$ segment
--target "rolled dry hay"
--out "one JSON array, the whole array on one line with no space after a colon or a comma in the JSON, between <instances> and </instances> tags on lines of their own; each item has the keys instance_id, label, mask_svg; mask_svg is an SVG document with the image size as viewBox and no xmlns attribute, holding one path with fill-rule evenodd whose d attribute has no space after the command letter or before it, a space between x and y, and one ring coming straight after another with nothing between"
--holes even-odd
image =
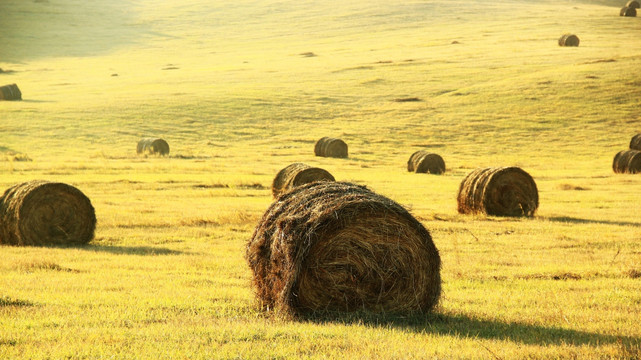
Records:
<instances>
[{"instance_id":1,"label":"rolled dry hay","mask_svg":"<svg viewBox=\"0 0 641 360\"><path fill-rule=\"evenodd\" d=\"M626 3L626 7L634 8L635 9L639 9L641 6L641 5L638 1L634 0L631 0Z\"/></svg>"},{"instance_id":2,"label":"rolled dry hay","mask_svg":"<svg viewBox=\"0 0 641 360\"><path fill-rule=\"evenodd\" d=\"M17 85L15 84L8 84L10 85L5 85L0 87L0 100L22 100L22 94Z\"/></svg>"},{"instance_id":3,"label":"rolled dry hay","mask_svg":"<svg viewBox=\"0 0 641 360\"><path fill-rule=\"evenodd\" d=\"M525 171L517 167L478 168L469 173L460 184L457 200L458 204L458 212L462 214L481 213L499 216L532 216L538 207L539 201L537 186L532 177Z\"/></svg>"},{"instance_id":4,"label":"rolled dry hay","mask_svg":"<svg viewBox=\"0 0 641 360\"><path fill-rule=\"evenodd\" d=\"M636 8L627 6L625 7L623 7L620 11L620 16L631 17L636 17L637 13Z\"/></svg>"},{"instance_id":5,"label":"rolled dry hay","mask_svg":"<svg viewBox=\"0 0 641 360\"><path fill-rule=\"evenodd\" d=\"M641 133L632 137L631 141L630 142L630 149L635 150L640 150L641 152Z\"/></svg>"},{"instance_id":6,"label":"rolled dry hay","mask_svg":"<svg viewBox=\"0 0 641 360\"><path fill-rule=\"evenodd\" d=\"M445 172L445 164L443 159L440 155L432 153L428 151L424 150L420 150L413 153L410 157L407 164L407 168L409 172L424 173L437 174L441 174Z\"/></svg>"},{"instance_id":7,"label":"rolled dry hay","mask_svg":"<svg viewBox=\"0 0 641 360\"><path fill-rule=\"evenodd\" d=\"M614 158L612 167L615 173L628 173L633 174L641 172L641 151L635 150L623 150L616 154Z\"/></svg>"},{"instance_id":8,"label":"rolled dry hay","mask_svg":"<svg viewBox=\"0 0 641 360\"><path fill-rule=\"evenodd\" d=\"M578 37L576 35L570 34L564 34L559 38L558 42L559 46L579 46L580 41Z\"/></svg>"},{"instance_id":9,"label":"rolled dry hay","mask_svg":"<svg viewBox=\"0 0 641 360\"><path fill-rule=\"evenodd\" d=\"M6 190L0 201L0 243L11 245L78 245L85 244L93 239L96 223L96 219L94 209L90 201L81 191L74 187L63 183L57 183L37 180L18 184Z\"/></svg>"},{"instance_id":10,"label":"rolled dry hay","mask_svg":"<svg viewBox=\"0 0 641 360\"><path fill-rule=\"evenodd\" d=\"M160 138L143 138L138 142L137 147L137 154L148 154L167 155L169 152L169 147L168 143L164 140Z\"/></svg>"},{"instance_id":11,"label":"rolled dry hay","mask_svg":"<svg viewBox=\"0 0 641 360\"><path fill-rule=\"evenodd\" d=\"M293 163L279 171L273 181L272 188L274 199L283 193L301 185L317 181L335 181L335 178L327 171L321 168L313 167L303 163Z\"/></svg>"},{"instance_id":12,"label":"rolled dry hay","mask_svg":"<svg viewBox=\"0 0 641 360\"><path fill-rule=\"evenodd\" d=\"M335 138L327 137L323 137L316 142L314 151L316 156L327 157L344 158L348 158L348 146L343 140Z\"/></svg>"},{"instance_id":13,"label":"rolled dry hay","mask_svg":"<svg viewBox=\"0 0 641 360\"><path fill-rule=\"evenodd\" d=\"M400 205L361 186L342 182L316 182L300 186L282 196L271 205L256 228L246 247L246 257L253 272L253 282L259 299L265 309L275 309L285 315L296 316L318 311L364 311L401 313L428 312L437 304L441 292L440 257L427 229Z\"/></svg>"}]
</instances>

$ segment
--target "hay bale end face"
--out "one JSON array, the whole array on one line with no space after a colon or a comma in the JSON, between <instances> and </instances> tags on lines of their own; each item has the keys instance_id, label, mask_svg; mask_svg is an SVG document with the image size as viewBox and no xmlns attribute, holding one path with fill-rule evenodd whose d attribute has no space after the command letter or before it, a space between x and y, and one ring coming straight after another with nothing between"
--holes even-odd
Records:
<instances>
[{"instance_id":1,"label":"hay bale end face","mask_svg":"<svg viewBox=\"0 0 641 360\"><path fill-rule=\"evenodd\" d=\"M559 46L568 47L578 47L580 42L579 38L576 35L572 34L564 34L559 38L558 42Z\"/></svg>"},{"instance_id":2,"label":"hay bale end face","mask_svg":"<svg viewBox=\"0 0 641 360\"><path fill-rule=\"evenodd\" d=\"M430 312L438 301L441 292L440 257L428 231L400 205L361 186L342 182L315 182L300 186L284 194L268 208L247 244L246 257L253 273L253 282L258 298L265 309L274 309L284 315L298 316L320 311L363 311L397 313Z\"/></svg>"},{"instance_id":3,"label":"hay bale end face","mask_svg":"<svg viewBox=\"0 0 641 360\"><path fill-rule=\"evenodd\" d=\"M165 155L169 154L169 147L168 143L164 140L160 138L143 138L138 142L137 147L137 154L158 155Z\"/></svg>"},{"instance_id":4,"label":"hay bale end face","mask_svg":"<svg viewBox=\"0 0 641 360\"><path fill-rule=\"evenodd\" d=\"M343 158L348 158L348 146L343 140L335 138L327 137L323 137L316 142L314 151L316 156L326 157Z\"/></svg>"},{"instance_id":5,"label":"hay bale end face","mask_svg":"<svg viewBox=\"0 0 641 360\"><path fill-rule=\"evenodd\" d=\"M497 216L532 216L538 207L539 201L537 186L533 179L528 173L517 167L500 167L496 168L479 168L469 173L460 184L457 200L459 213L463 214L484 213Z\"/></svg>"},{"instance_id":6,"label":"hay bale end face","mask_svg":"<svg viewBox=\"0 0 641 360\"><path fill-rule=\"evenodd\" d=\"M335 181L335 178L327 171L321 168L313 167L303 163L292 163L278 172L272 183L272 193L275 198L283 193L301 185L317 181Z\"/></svg>"},{"instance_id":7,"label":"hay bale end face","mask_svg":"<svg viewBox=\"0 0 641 360\"><path fill-rule=\"evenodd\" d=\"M37 246L50 245L84 245L93 239L96 223L95 211L89 199L78 189L70 185L44 181L31 181L16 185L6 190L0 201L0 244L15 245L33 245Z\"/></svg>"},{"instance_id":8,"label":"hay bale end face","mask_svg":"<svg viewBox=\"0 0 641 360\"><path fill-rule=\"evenodd\" d=\"M5 85L0 87L0 100L6 100L10 101L17 100L22 100L22 94L20 90L16 84L8 84L10 85Z\"/></svg>"},{"instance_id":9,"label":"hay bale end face","mask_svg":"<svg viewBox=\"0 0 641 360\"><path fill-rule=\"evenodd\" d=\"M623 150L616 154L614 158L612 167L615 173L627 173L632 174L641 173L641 151L635 150Z\"/></svg>"},{"instance_id":10,"label":"hay bale end face","mask_svg":"<svg viewBox=\"0 0 641 360\"><path fill-rule=\"evenodd\" d=\"M444 173L446 169L445 164L443 159L440 155L432 153L428 151L424 150L420 150L413 153L410 157L408 161L407 167L409 172L423 173L436 174L440 174Z\"/></svg>"},{"instance_id":11,"label":"hay bale end face","mask_svg":"<svg viewBox=\"0 0 641 360\"><path fill-rule=\"evenodd\" d=\"M630 149L634 150L638 150L641 151L641 133L632 137L631 141L630 142Z\"/></svg>"},{"instance_id":12,"label":"hay bale end face","mask_svg":"<svg viewBox=\"0 0 641 360\"><path fill-rule=\"evenodd\" d=\"M631 0L626 3L626 7L628 7L632 8L637 9L641 8L641 4L636 0Z\"/></svg>"},{"instance_id":13,"label":"hay bale end face","mask_svg":"<svg viewBox=\"0 0 641 360\"><path fill-rule=\"evenodd\" d=\"M636 17L637 15L637 13L636 8L627 6L625 7L623 7L620 11L620 16L629 17Z\"/></svg>"}]
</instances>

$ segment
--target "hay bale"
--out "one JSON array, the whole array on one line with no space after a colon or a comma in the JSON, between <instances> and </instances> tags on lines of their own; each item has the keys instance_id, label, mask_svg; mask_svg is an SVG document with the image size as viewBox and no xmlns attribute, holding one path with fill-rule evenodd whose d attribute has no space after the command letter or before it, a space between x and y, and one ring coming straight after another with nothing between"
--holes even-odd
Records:
<instances>
[{"instance_id":1,"label":"hay bale","mask_svg":"<svg viewBox=\"0 0 641 360\"><path fill-rule=\"evenodd\" d=\"M641 8L641 4L637 1L635 0L631 0L626 3L626 7L637 9Z\"/></svg>"},{"instance_id":2,"label":"hay bale","mask_svg":"<svg viewBox=\"0 0 641 360\"><path fill-rule=\"evenodd\" d=\"M314 151L316 156L327 157L344 158L348 158L348 146L343 140L335 138L327 137L323 137L316 142Z\"/></svg>"},{"instance_id":3,"label":"hay bale","mask_svg":"<svg viewBox=\"0 0 641 360\"><path fill-rule=\"evenodd\" d=\"M537 186L532 177L525 171L517 167L499 167L495 168L479 168L469 173L460 184L457 200L459 214L483 213L499 216L532 216L538 207L539 203Z\"/></svg>"},{"instance_id":4,"label":"hay bale","mask_svg":"<svg viewBox=\"0 0 641 360\"><path fill-rule=\"evenodd\" d=\"M632 137L631 141L630 142L630 149L635 150L640 150L641 152L641 133Z\"/></svg>"},{"instance_id":5,"label":"hay bale","mask_svg":"<svg viewBox=\"0 0 641 360\"><path fill-rule=\"evenodd\" d=\"M317 311L364 311L400 313L429 312L437 303L441 292L440 257L427 229L400 205L361 186L342 182L317 182L303 185L283 195L269 207L254 232L246 247L246 257L253 272L253 282L259 299L265 309L275 309L282 314L295 316Z\"/></svg>"},{"instance_id":6,"label":"hay bale","mask_svg":"<svg viewBox=\"0 0 641 360\"><path fill-rule=\"evenodd\" d=\"M138 142L137 147L137 153L142 154L167 155L169 152L169 147L168 143L164 140L160 138L143 138Z\"/></svg>"},{"instance_id":7,"label":"hay bale","mask_svg":"<svg viewBox=\"0 0 641 360\"><path fill-rule=\"evenodd\" d=\"M10 85L5 85L0 87L0 100L22 100L22 94L17 85L15 84L8 84Z\"/></svg>"},{"instance_id":8,"label":"hay bale","mask_svg":"<svg viewBox=\"0 0 641 360\"><path fill-rule=\"evenodd\" d=\"M432 153L426 150L420 150L413 153L410 157L408 161L407 167L409 172L424 173L437 174L441 174L445 172L446 167L443 159L440 155Z\"/></svg>"},{"instance_id":9,"label":"hay bale","mask_svg":"<svg viewBox=\"0 0 641 360\"><path fill-rule=\"evenodd\" d=\"M612 167L615 173L631 173L629 174L641 173L641 151L635 150L623 150L616 154L614 158Z\"/></svg>"},{"instance_id":10,"label":"hay bale","mask_svg":"<svg viewBox=\"0 0 641 360\"><path fill-rule=\"evenodd\" d=\"M74 187L63 183L57 183L37 180L18 184L6 190L0 201L0 244L17 245L78 245L85 244L93 239L96 223L96 219L94 209L90 201L81 191Z\"/></svg>"},{"instance_id":11,"label":"hay bale","mask_svg":"<svg viewBox=\"0 0 641 360\"><path fill-rule=\"evenodd\" d=\"M578 47L580 42L579 38L575 35L571 34L564 34L559 38L558 42L559 46L563 46L567 47L570 46L574 46Z\"/></svg>"},{"instance_id":12,"label":"hay bale","mask_svg":"<svg viewBox=\"0 0 641 360\"><path fill-rule=\"evenodd\" d=\"M627 7L623 7L620 11L620 16L629 17L635 17L637 16L637 12L635 8L626 6Z\"/></svg>"},{"instance_id":13,"label":"hay bale","mask_svg":"<svg viewBox=\"0 0 641 360\"><path fill-rule=\"evenodd\" d=\"M283 193L301 185L317 181L335 181L335 178L327 171L321 168L313 167L303 163L292 163L278 172L272 183L272 192L275 199L277 197Z\"/></svg>"}]
</instances>

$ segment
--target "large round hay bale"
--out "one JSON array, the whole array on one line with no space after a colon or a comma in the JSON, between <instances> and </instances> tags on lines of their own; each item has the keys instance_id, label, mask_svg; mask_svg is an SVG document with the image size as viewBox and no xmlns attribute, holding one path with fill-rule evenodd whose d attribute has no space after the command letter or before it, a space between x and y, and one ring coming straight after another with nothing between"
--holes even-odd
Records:
<instances>
[{"instance_id":1,"label":"large round hay bale","mask_svg":"<svg viewBox=\"0 0 641 360\"><path fill-rule=\"evenodd\" d=\"M335 138L327 137L323 137L316 142L314 151L316 156L326 157L343 158L348 158L348 146L343 140Z\"/></svg>"},{"instance_id":2,"label":"large round hay bale","mask_svg":"<svg viewBox=\"0 0 641 360\"><path fill-rule=\"evenodd\" d=\"M137 147L137 153L140 154L167 155L169 152L169 147L168 143L164 140L160 138L143 138L138 142Z\"/></svg>"},{"instance_id":3,"label":"large round hay bale","mask_svg":"<svg viewBox=\"0 0 641 360\"><path fill-rule=\"evenodd\" d=\"M275 199L277 197L283 193L301 185L317 181L336 181L332 174L322 168L312 167L303 163L292 163L278 172L272 183L272 192Z\"/></svg>"},{"instance_id":4,"label":"large round hay bale","mask_svg":"<svg viewBox=\"0 0 641 360\"><path fill-rule=\"evenodd\" d=\"M572 46L579 46L580 41L578 37L576 35L572 34L564 34L559 38L558 42L559 46L567 46L565 47Z\"/></svg>"},{"instance_id":5,"label":"large round hay bale","mask_svg":"<svg viewBox=\"0 0 641 360\"><path fill-rule=\"evenodd\" d=\"M631 141L630 142L630 149L635 150L640 150L641 152L641 133L632 137Z\"/></svg>"},{"instance_id":6,"label":"large round hay bale","mask_svg":"<svg viewBox=\"0 0 641 360\"><path fill-rule=\"evenodd\" d=\"M458 212L462 214L479 213L485 213L489 215L504 216L532 216L538 207L539 201L537 186L532 177L525 171L517 167L478 168L469 173L460 184L457 200L458 204Z\"/></svg>"},{"instance_id":7,"label":"large round hay bale","mask_svg":"<svg viewBox=\"0 0 641 360\"><path fill-rule=\"evenodd\" d=\"M407 166L409 172L424 173L436 174L440 174L444 173L446 169L445 164L443 159L440 155L430 152L426 150L420 150L413 153L410 157L408 161Z\"/></svg>"},{"instance_id":8,"label":"large round hay bale","mask_svg":"<svg viewBox=\"0 0 641 360\"><path fill-rule=\"evenodd\" d=\"M623 150L616 154L614 158L612 167L615 173L629 173L633 174L637 173L641 173L641 151L635 150Z\"/></svg>"},{"instance_id":9,"label":"large round hay bale","mask_svg":"<svg viewBox=\"0 0 641 360\"><path fill-rule=\"evenodd\" d=\"M79 190L71 185L37 180L18 184L6 190L0 201L0 243L12 245L76 245L85 244L93 239L96 223L95 211L89 199Z\"/></svg>"},{"instance_id":10,"label":"large round hay bale","mask_svg":"<svg viewBox=\"0 0 641 360\"><path fill-rule=\"evenodd\" d=\"M634 0L631 0L626 3L626 7L634 8L635 9L639 9L641 6L641 5L638 1Z\"/></svg>"},{"instance_id":11,"label":"large round hay bale","mask_svg":"<svg viewBox=\"0 0 641 360\"><path fill-rule=\"evenodd\" d=\"M428 231L402 206L361 186L342 182L316 182L300 186L284 194L270 206L259 223L247 245L246 257L253 272L253 281L260 303L267 309L275 309L283 314L296 316L318 311L359 311L405 313L430 311L437 303L441 292L440 257Z\"/></svg>"},{"instance_id":12,"label":"large round hay bale","mask_svg":"<svg viewBox=\"0 0 641 360\"><path fill-rule=\"evenodd\" d=\"M625 6L627 7L623 7L620 11L620 16L629 17L635 17L637 16L637 12L636 9L637 8Z\"/></svg>"},{"instance_id":13,"label":"large round hay bale","mask_svg":"<svg viewBox=\"0 0 641 360\"><path fill-rule=\"evenodd\" d=\"M8 84L10 85L5 85L0 87L0 100L22 100L22 94L20 90L16 84Z\"/></svg>"}]
</instances>

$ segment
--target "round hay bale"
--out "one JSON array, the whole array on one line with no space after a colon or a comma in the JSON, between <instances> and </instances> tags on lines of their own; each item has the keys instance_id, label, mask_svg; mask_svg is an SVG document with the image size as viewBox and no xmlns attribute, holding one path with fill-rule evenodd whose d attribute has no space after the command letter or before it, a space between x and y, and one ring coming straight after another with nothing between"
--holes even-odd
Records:
<instances>
[{"instance_id":1,"label":"round hay bale","mask_svg":"<svg viewBox=\"0 0 641 360\"><path fill-rule=\"evenodd\" d=\"M566 46L564 47L573 46L578 47L580 42L579 38L576 35L572 34L564 34L559 38L558 42L559 46Z\"/></svg>"},{"instance_id":2,"label":"round hay bale","mask_svg":"<svg viewBox=\"0 0 641 360\"><path fill-rule=\"evenodd\" d=\"M641 4L637 1L635 0L631 0L626 3L626 7L628 7L632 8L637 9L641 8Z\"/></svg>"},{"instance_id":3,"label":"round hay bale","mask_svg":"<svg viewBox=\"0 0 641 360\"><path fill-rule=\"evenodd\" d=\"M335 138L327 137L323 137L316 142L314 151L316 156L326 157L343 158L348 158L348 146L343 140Z\"/></svg>"},{"instance_id":4,"label":"round hay bale","mask_svg":"<svg viewBox=\"0 0 641 360\"><path fill-rule=\"evenodd\" d=\"M641 151L635 150L623 150L616 154L614 158L612 167L615 173L631 173L629 174L641 173Z\"/></svg>"},{"instance_id":5,"label":"round hay bale","mask_svg":"<svg viewBox=\"0 0 641 360\"><path fill-rule=\"evenodd\" d=\"M5 85L0 87L0 100L22 100L22 94L17 85L15 84L8 84L10 85Z\"/></svg>"},{"instance_id":6,"label":"round hay bale","mask_svg":"<svg viewBox=\"0 0 641 360\"><path fill-rule=\"evenodd\" d=\"M641 152L641 133L632 137L631 141L630 142L630 149L635 150L640 150Z\"/></svg>"},{"instance_id":7,"label":"round hay bale","mask_svg":"<svg viewBox=\"0 0 641 360\"><path fill-rule=\"evenodd\" d=\"M532 216L538 207L539 201L537 186L532 177L525 171L517 167L498 167L496 168L479 168L469 173L463 180L460 185L457 200L459 213L463 214L482 213L499 216Z\"/></svg>"},{"instance_id":8,"label":"round hay bale","mask_svg":"<svg viewBox=\"0 0 641 360\"><path fill-rule=\"evenodd\" d=\"M327 171L321 168L313 167L303 163L292 163L278 172L272 183L272 192L275 199L277 197L283 193L301 185L317 181L335 181L335 178Z\"/></svg>"},{"instance_id":9,"label":"round hay bale","mask_svg":"<svg viewBox=\"0 0 641 360\"><path fill-rule=\"evenodd\" d=\"M424 150L420 150L413 153L410 157L408 161L407 167L409 172L424 173L437 174L441 174L445 172L446 167L443 159L440 155L432 153L428 151Z\"/></svg>"},{"instance_id":10,"label":"round hay bale","mask_svg":"<svg viewBox=\"0 0 641 360\"><path fill-rule=\"evenodd\" d=\"M629 17L636 17L637 13L636 9L637 8L625 6L627 7L623 7L620 11L620 16Z\"/></svg>"},{"instance_id":11,"label":"round hay bale","mask_svg":"<svg viewBox=\"0 0 641 360\"><path fill-rule=\"evenodd\" d=\"M296 316L318 311L359 311L402 313L429 312L437 303L441 292L440 257L428 231L402 206L361 186L343 182L316 182L300 186L283 195L270 206L257 226L246 248L246 257L253 272L253 283L260 301L265 309L274 309L285 315Z\"/></svg>"},{"instance_id":12,"label":"round hay bale","mask_svg":"<svg viewBox=\"0 0 641 360\"><path fill-rule=\"evenodd\" d=\"M168 155L169 151L169 147L168 143L164 140L160 138L143 138L138 142L137 147L137 153L140 154Z\"/></svg>"},{"instance_id":13,"label":"round hay bale","mask_svg":"<svg viewBox=\"0 0 641 360\"><path fill-rule=\"evenodd\" d=\"M85 244L93 239L96 223L95 211L89 199L79 190L73 186L62 183L57 183L37 180L18 184L6 190L0 201L0 243L11 245L78 245Z\"/></svg>"}]
</instances>

